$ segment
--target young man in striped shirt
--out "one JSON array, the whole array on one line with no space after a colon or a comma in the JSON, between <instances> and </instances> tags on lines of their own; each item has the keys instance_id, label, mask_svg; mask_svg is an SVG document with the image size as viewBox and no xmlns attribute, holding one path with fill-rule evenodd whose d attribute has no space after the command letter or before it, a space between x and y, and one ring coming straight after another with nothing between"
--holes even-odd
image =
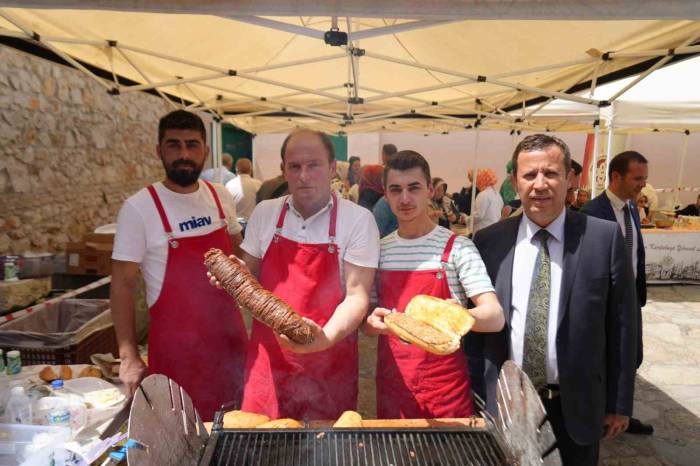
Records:
<instances>
[{"instance_id":1,"label":"young man in striped shirt","mask_svg":"<svg viewBox=\"0 0 700 466\"><path fill-rule=\"evenodd\" d=\"M503 312L479 253L468 238L455 236L450 230L436 225L429 217L428 208L433 193L429 165L421 155L413 151L401 151L388 162L384 174L385 196L399 223L398 229L382 239L377 284L378 307L369 316L364 326L365 333L379 336L377 372L377 418L423 418L468 417L473 413L467 358L461 350L446 356L436 356L414 346L404 344L388 330L382 319L391 312L403 312L410 299L419 294L425 294L444 299L452 299L466 307L469 298L477 307L463 312L470 312L476 321L472 331L483 332L496 332L501 330L504 324Z\"/></svg>"}]
</instances>

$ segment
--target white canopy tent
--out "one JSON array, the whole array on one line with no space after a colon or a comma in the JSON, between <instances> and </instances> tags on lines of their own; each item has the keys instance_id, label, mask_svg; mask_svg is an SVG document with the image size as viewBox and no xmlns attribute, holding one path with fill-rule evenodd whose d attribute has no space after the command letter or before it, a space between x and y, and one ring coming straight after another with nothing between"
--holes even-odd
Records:
<instances>
[{"instance_id":1,"label":"white canopy tent","mask_svg":"<svg viewBox=\"0 0 700 466\"><path fill-rule=\"evenodd\" d=\"M700 19L700 3L693 1L520 2L443 0L431 3L402 0L375 2L285 2L269 0L259 2L191 1L0 1L0 6L21 4L22 8L0 8L0 38L11 40L23 39L41 46L98 80L113 95L142 91L157 92L176 106L207 111L253 133L285 131L296 126L309 126L329 132L413 131L446 132L473 128L543 130L547 127L529 119L538 107L516 116L511 111L533 101L555 100L600 106L601 100L572 92L618 75L664 65L678 56L700 54L700 22L680 18ZM347 45L333 46L324 43L324 33L330 30L348 33ZM329 14L338 16L261 16L269 14Z\"/></svg>"},{"instance_id":2,"label":"white canopy tent","mask_svg":"<svg viewBox=\"0 0 700 466\"><path fill-rule=\"evenodd\" d=\"M688 146L688 139L691 132L700 129L700 88L696 85L700 75L700 58L693 58L654 71L596 87L585 95L600 101L612 102L609 106L600 109L589 105L560 101L554 101L544 106L535 114L529 120L557 131L561 128L590 130L595 125L596 142L594 147L598 147L599 124L595 123L600 120L604 123L608 138L606 162L610 162L612 146L610 142L614 133L627 133L651 131L677 132L683 140L679 165L674 204L678 204L679 190L696 188L681 186ZM592 167L596 167L599 151L595 149Z\"/></svg>"}]
</instances>

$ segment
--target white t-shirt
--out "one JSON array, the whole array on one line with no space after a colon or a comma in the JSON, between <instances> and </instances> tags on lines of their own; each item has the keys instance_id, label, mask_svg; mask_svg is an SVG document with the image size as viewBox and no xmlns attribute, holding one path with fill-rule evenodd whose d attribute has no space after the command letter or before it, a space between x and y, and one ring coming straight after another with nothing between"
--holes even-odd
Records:
<instances>
[{"instance_id":1,"label":"white t-shirt","mask_svg":"<svg viewBox=\"0 0 700 466\"><path fill-rule=\"evenodd\" d=\"M294 208L289 195L283 197L264 201L257 205L249 219L244 240L241 246L247 253L257 258L262 258L267 250L273 238L277 222L284 202L289 202L290 207L286 215L281 235L286 238L300 243L319 244L328 243L331 201L316 214L306 219ZM379 232L371 212L347 200L339 199L336 226L336 243L339 249L339 262L342 280L343 260L360 267L377 268L379 256Z\"/></svg>"},{"instance_id":2,"label":"white t-shirt","mask_svg":"<svg viewBox=\"0 0 700 466\"><path fill-rule=\"evenodd\" d=\"M147 287L147 302L149 307L155 303L161 291L166 268L168 252L168 239L154 201L145 187L126 200L119 212L112 259L139 263ZM222 226L217 207L211 192L204 182L200 180L198 189L195 193L182 194L171 191L160 182L154 185L172 229L173 237L178 238L203 235L214 231ZM213 183L225 214L228 232L231 235L241 232L241 227L237 221L235 206L230 194L223 185Z\"/></svg>"},{"instance_id":3,"label":"white t-shirt","mask_svg":"<svg viewBox=\"0 0 700 466\"><path fill-rule=\"evenodd\" d=\"M411 239L401 238L396 230L381 240L381 252L379 266L380 270L389 271L408 271L435 270L440 268L442 255L447 242L452 234L450 230L437 225L430 233L419 238ZM488 274L480 254L471 240L459 235L455 240L447 264L447 272L448 286L451 292L452 298L457 300L463 305L467 305L467 298L487 292L493 292L494 288Z\"/></svg>"},{"instance_id":4,"label":"white t-shirt","mask_svg":"<svg viewBox=\"0 0 700 466\"><path fill-rule=\"evenodd\" d=\"M491 225L499 221L501 217L502 208L504 207L503 200L499 193L495 190L493 186L490 186L484 190L478 193L475 200L474 219L473 229L474 233Z\"/></svg>"},{"instance_id":5,"label":"white t-shirt","mask_svg":"<svg viewBox=\"0 0 700 466\"><path fill-rule=\"evenodd\" d=\"M256 204L256 195L262 184L261 181L253 178L247 174L240 174L226 184L226 188L231 194L235 203L238 215L243 219L248 220Z\"/></svg>"}]
</instances>

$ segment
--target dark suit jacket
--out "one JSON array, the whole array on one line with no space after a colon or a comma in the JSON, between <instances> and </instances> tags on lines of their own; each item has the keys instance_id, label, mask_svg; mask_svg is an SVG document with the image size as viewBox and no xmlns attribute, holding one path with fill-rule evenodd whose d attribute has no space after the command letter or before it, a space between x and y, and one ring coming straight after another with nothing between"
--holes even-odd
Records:
<instances>
[{"instance_id":1,"label":"dark suit jacket","mask_svg":"<svg viewBox=\"0 0 700 466\"><path fill-rule=\"evenodd\" d=\"M641 309L646 303L647 296L645 266L645 253L643 240L643 236L641 232L639 212L633 203L629 203L632 218L638 242L637 255L637 267L636 288L639 305L637 318L638 322L638 329L637 368L642 364L643 357L642 321ZM610 200L605 191L587 203L582 207L581 212L587 215L615 222L619 228Z\"/></svg>"},{"instance_id":2,"label":"dark suit jacket","mask_svg":"<svg viewBox=\"0 0 700 466\"><path fill-rule=\"evenodd\" d=\"M600 440L603 432L603 419L606 412L630 416L632 411L636 354L636 300L632 267L627 257L624 239L617 225L567 210L564 231L563 275L560 294L559 321L556 340L561 402L565 425L571 437L580 444L591 444ZM483 350L487 396L487 408L493 414L498 411L495 402L496 384L500 367L509 356L512 281L520 278L512 276L514 253L518 230L522 215L506 219L478 232L473 239L483 259L505 313L506 327L500 333L484 334Z\"/></svg>"}]
</instances>

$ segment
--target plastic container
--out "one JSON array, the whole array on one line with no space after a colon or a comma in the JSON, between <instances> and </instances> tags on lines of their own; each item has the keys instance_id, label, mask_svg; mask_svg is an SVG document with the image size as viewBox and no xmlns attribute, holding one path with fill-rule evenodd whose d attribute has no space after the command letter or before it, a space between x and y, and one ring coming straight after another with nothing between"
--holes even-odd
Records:
<instances>
[{"instance_id":1,"label":"plastic container","mask_svg":"<svg viewBox=\"0 0 700 466\"><path fill-rule=\"evenodd\" d=\"M7 352L7 360L6 371L7 375L15 375L20 373L22 369L21 353L17 350L12 350Z\"/></svg>"},{"instance_id":2,"label":"plastic container","mask_svg":"<svg viewBox=\"0 0 700 466\"><path fill-rule=\"evenodd\" d=\"M15 272L21 273L21 257L12 255L0 255L0 280L5 280L5 263L10 262L14 263Z\"/></svg>"},{"instance_id":3,"label":"plastic container","mask_svg":"<svg viewBox=\"0 0 700 466\"><path fill-rule=\"evenodd\" d=\"M38 450L42 450L46 451L46 443L47 439L52 447L57 447L69 441L70 437L70 429L63 427L30 425L8 424L0 424L0 465L7 466L15 466L26 460L38 456ZM28 463L31 464L51 464L51 462L45 461L41 463ZM54 462L57 466L62 463Z\"/></svg>"},{"instance_id":4,"label":"plastic container","mask_svg":"<svg viewBox=\"0 0 700 466\"><path fill-rule=\"evenodd\" d=\"M6 375L5 377L4 372L0 375L0 423L6 422L6 409L10 394L9 378Z\"/></svg>"},{"instance_id":5,"label":"plastic container","mask_svg":"<svg viewBox=\"0 0 700 466\"><path fill-rule=\"evenodd\" d=\"M30 399L26 394L22 386L12 388L6 409L6 415L9 422L15 424L20 424L29 425L33 424L32 404Z\"/></svg>"},{"instance_id":6,"label":"plastic container","mask_svg":"<svg viewBox=\"0 0 700 466\"><path fill-rule=\"evenodd\" d=\"M107 353L118 354L118 348L108 300L96 299L66 299L53 306L42 308L24 316L6 323L0 327L0 348L6 350L21 349L23 362L27 366L34 365L90 364L90 355L97 353Z\"/></svg>"}]
</instances>

